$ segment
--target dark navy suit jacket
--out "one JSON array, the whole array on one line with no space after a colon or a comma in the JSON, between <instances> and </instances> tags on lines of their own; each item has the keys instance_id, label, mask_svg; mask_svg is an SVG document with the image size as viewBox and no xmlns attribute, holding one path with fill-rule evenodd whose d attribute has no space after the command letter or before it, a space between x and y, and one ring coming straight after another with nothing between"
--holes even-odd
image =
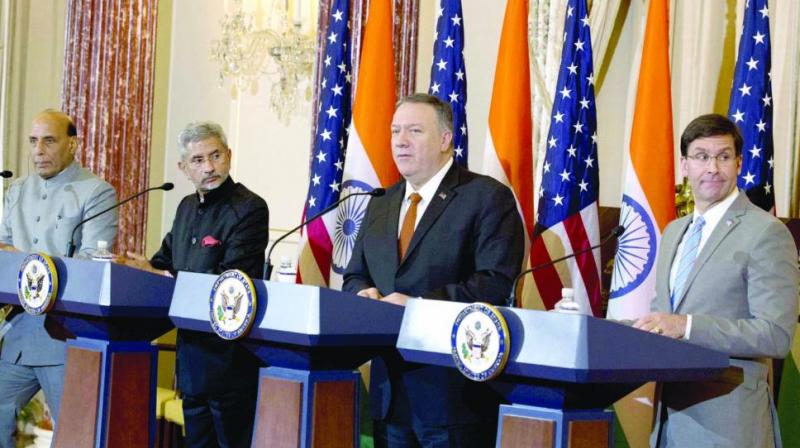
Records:
<instances>
[{"instance_id":1,"label":"dark navy suit jacket","mask_svg":"<svg viewBox=\"0 0 800 448\"><path fill-rule=\"evenodd\" d=\"M505 186L491 178L473 173L454 164L446 174L418 224L404 260L398 261L397 239L399 215L406 184L404 180L390 188L385 196L371 199L344 278L343 290L354 292L375 286L383 296L394 292L431 299L502 304L509 295L513 280L521 269L524 250L524 232L512 192ZM496 420L499 397L484 384L467 380L456 369L405 363L395 351L373 360L370 386L371 408L374 418L407 425L413 417L427 425L438 426Z\"/></svg>"},{"instance_id":2,"label":"dark navy suit jacket","mask_svg":"<svg viewBox=\"0 0 800 448\"><path fill-rule=\"evenodd\" d=\"M174 275L179 271L219 274L228 269L240 269L254 279L260 278L264 261L264 253L268 240L268 207L263 199L229 177L222 185L206 194L202 203L196 193L186 196L179 205L171 231L165 236L160 249L150 260L155 268L170 270ZM226 341L211 333L179 329L176 348L178 387L183 393L191 395L212 395L247 389L256 390L260 361L238 341ZM208 308L208 297L198 297L196 306Z\"/></svg>"}]
</instances>

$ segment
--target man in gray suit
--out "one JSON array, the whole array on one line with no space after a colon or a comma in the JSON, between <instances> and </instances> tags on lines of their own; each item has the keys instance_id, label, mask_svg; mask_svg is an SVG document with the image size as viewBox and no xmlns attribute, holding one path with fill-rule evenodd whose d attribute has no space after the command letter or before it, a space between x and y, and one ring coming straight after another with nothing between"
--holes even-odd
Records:
<instances>
[{"instance_id":1,"label":"man in gray suit","mask_svg":"<svg viewBox=\"0 0 800 448\"><path fill-rule=\"evenodd\" d=\"M755 206L737 188L737 175L741 167L742 138L736 125L725 117L711 114L698 117L687 126L681 138L681 173L689 179L695 202L695 213L672 222L665 230L657 262L657 293L652 305L653 312L639 319L635 327L724 352L731 356L731 365L743 369L743 379L724 375L716 380L698 383L668 383L662 385L658 415L650 443L659 447L780 447L780 439L767 382L768 368L764 358L782 358L789 351L798 313L798 253L788 228L775 217Z\"/></svg>"},{"instance_id":2,"label":"man in gray suit","mask_svg":"<svg viewBox=\"0 0 800 448\"><path fill-rule=\"evenodd\" d=\"M109 207L116 202L116 195L112 186L82 167L74 158L77 147L76 129L71 119L60 111L46 110L35 117L32 123L30 137L30 156L36 173L19 179L10 186L6 195L3 220L0 226L0 249L30 252L42 251L52 256L65 256L73 227L83 219ZM52 338L45 327L45 316L34 316L22 313L11 319L11 329L5 334L0 360L0 448L14 447L13 433L16 427L16 414L42 388L54 419L57 423L62 388L66 349L64 342ZM111 212L87 223L76 232L77 255L85 257L91 256L99 239L113 244L117 231L117 213Z\"/></svg>"}]
</instances>

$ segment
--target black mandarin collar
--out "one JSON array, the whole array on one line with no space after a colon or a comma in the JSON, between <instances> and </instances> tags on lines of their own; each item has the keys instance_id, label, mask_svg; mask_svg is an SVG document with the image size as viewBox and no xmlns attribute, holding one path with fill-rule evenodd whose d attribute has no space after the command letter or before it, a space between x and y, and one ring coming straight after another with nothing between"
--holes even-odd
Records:
<instances>
[{"instance_id":1,"label":"black mandarin collar","mask_svg":"<svg viewBox=\"0 0 800 448\"><path fill-rule=\"evenodd\" d=\"M197 191L195 194L199 207L202 208L210 207L222 199L230 196L235 187L235 183L230 175L229 175L225 181L217 188L209 191L201 197Z\"/></svg>"}]
</instances>

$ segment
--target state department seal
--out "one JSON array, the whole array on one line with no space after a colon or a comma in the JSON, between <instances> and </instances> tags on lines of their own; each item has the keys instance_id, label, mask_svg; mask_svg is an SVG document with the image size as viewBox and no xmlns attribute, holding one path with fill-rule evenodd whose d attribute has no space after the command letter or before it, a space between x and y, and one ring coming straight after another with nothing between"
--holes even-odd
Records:
<instances>
[{"instance_id":1,"label":"state department seal","mask_svg":"<svg viewBox=\"0 0 800 448\"><path fill-rule=\"evenodd\" d=\"M239 339L248 333L253 323L257 300L253 283L249 276L240 270L233 269L226 271L219 275L211 289L209 304L210 322L213 331L222 338L228 340Z\"/></svg>"},{"instance_id":2,"label":"state department seal","mask_svg":"<svg viewBox=\"0 0 800 448\"><path fill-rule=\"evenodd\" d=\"M43 253L32 253L25 258L19 267L17 287L18 296L21 304L27 313L34 315L40 315L48 312L54 305L58 289L58 278L55 266L51 258Z\"/></svg>"},{"instance_id":3,"label":"state department seal","mask_svg":"<svg viewBox=\"0 0 800 448\"><path fill-rule=\"evenodd\" d=\"M466 307L459 313L454 322L451 335L451 354L456 366L462 374L474 381L488 381L501 373L507 361L510 349L510 336L506 322L504 318L497 308L485 303L475 303Z\"/></svg>"}]
</instances>

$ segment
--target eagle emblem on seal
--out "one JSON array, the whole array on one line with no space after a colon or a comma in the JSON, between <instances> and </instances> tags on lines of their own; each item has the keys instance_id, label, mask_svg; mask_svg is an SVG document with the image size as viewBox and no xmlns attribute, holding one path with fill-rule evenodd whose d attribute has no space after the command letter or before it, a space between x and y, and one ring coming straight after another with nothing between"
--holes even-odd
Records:
<instances>
[{"instance_id":1,"label":"eagle emblem on seal","mask_svg":"<svg viewBox=\"0 0 800 448\"><path fill-rule=\"evenodd\" d=\"M45 274L37 274L37 270L35 264L30 271L25 273L26 277L24 292L26 300L31 300L35 301L39 299L43 289L45 277Z\"/></svg>"},{"instance_id":2,"label":"eagle emblem on seal","mask_svg":"<svg viewBox=\"0 0 800 448\"><path fill-rule=\"evenodd\" d=\"M236 293L233 287L230 287L227 292L223 290L220 294L222 299L221 302L218 306L218 317L221 322L230 321L238 321L237 315L241 307L242 299L244 295L240 292Z\"/></svg>"}]
</instances>

